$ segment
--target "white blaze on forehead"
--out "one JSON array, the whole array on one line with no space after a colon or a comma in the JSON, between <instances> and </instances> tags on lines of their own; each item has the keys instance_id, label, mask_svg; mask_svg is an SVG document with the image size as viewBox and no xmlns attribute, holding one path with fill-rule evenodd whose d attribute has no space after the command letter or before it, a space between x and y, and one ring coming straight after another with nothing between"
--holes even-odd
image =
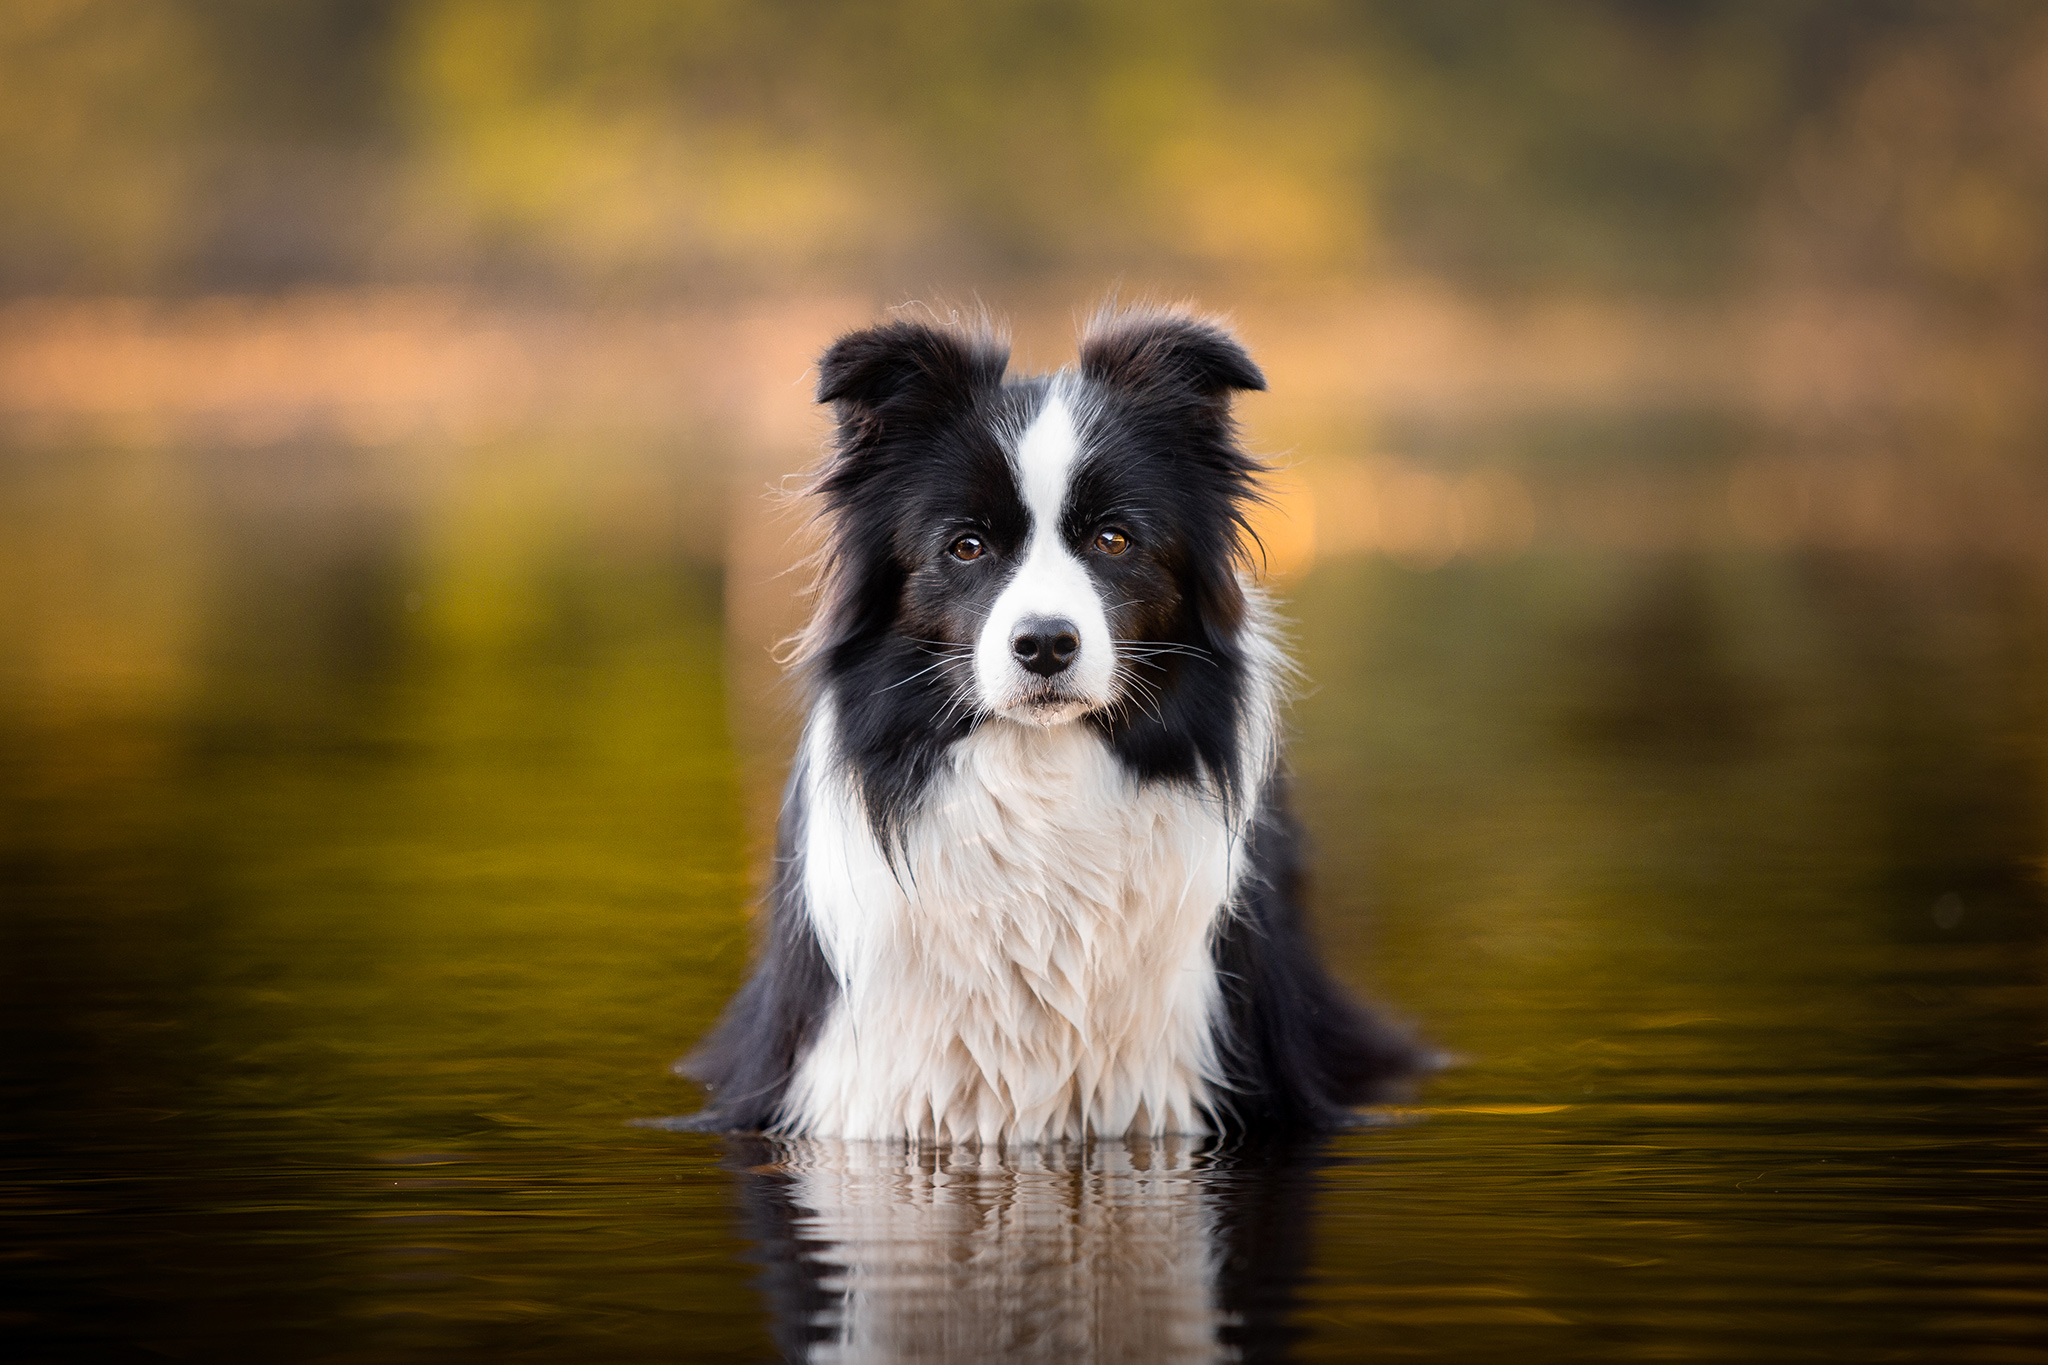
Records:
<instances>
[{"instance_id":1,"label":"white blaze on forehead","mask_svg":"<svg viewBox=\"0 0 2048 1365\"><path fill-rule=\"evenodd\" d=\"M983 705L1001 712L1039 692L1045 682L1019 665L1011 647L1021 621L1031 617L1060 617L1074 623L1081 647L1073 665L1052 682L1079 707L1102 706L1110 701L1114 656L1106 614L1096 582L1064 543L1059 525L1072 475L1082 456L1082 436L1067 394L1055 383L1037 414L1019 438L1011 462L1031 527L1014 574L991 608L976 645L975 671Z\"/></svg>"},{"instance_id":2,"label":"white blaze on forehead","mask_svg":"<svg viewBox=\"0 0 2048 1365\"><path fill-rule=\"evenodd\" d=\"M1020 492L1031 517L1034 539L1047 530L1055 536L1071 472L1079 456L1080 435L1066 397L1056 386L1017 444L1014 461Z\"/></svg>"}]
</instances>

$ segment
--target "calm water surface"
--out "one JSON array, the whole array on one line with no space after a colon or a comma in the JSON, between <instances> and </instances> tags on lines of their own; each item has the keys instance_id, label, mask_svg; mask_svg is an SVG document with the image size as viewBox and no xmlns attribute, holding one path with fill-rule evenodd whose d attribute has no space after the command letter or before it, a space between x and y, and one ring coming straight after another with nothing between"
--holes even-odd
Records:
<instances>
[{"instance_id":1,"label":"calm water surface","mask_svg":"<svg viewBox=\"0 0 2048 1365\"><path fill-rule=\"evenodd\" d=\"M1009 1155L713 1139L647 1124L698 1103L666 1067L705 1029L742 972L762 754L743 751L760 698L733 695L715 506L677 452L495 447L435 460L321 448L224 452L36 445L0 452L0 1328L8 1358L532 1359L1105 1360L2048 1360L2048 1023L2041 868L2048 845L2048 572L1996 553L1538 546L1517 559L1416 570L1369 559L1328 562L1283 584L1312 688L1294 710L1299 798L1319 845L1319 922L1343 973L1463 1059L1373 1126L1299 1149L1105 1143Z\"/></svg>"}]
</instances>

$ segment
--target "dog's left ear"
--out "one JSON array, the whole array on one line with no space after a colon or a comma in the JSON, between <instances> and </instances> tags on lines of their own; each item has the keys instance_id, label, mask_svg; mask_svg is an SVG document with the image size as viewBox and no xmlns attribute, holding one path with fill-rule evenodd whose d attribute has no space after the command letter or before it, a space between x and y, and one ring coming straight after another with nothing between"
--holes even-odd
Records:
<instances>
[{"instance_id":1,"label":"dog's left ear","mask_svg":"<svg viewBox=\"0 0 2048 1365\"><path fill-rule=\"evenodd\" d=\"M1084 334L1080 350L1080 372L1090 380L1118 388L1177 392L1208 400L1223 400L1233 390L1265 390L1266 379L1239 342L1220 324L1185 313L1136 311L1099 317Z\"/></svg>"}]
</instances>

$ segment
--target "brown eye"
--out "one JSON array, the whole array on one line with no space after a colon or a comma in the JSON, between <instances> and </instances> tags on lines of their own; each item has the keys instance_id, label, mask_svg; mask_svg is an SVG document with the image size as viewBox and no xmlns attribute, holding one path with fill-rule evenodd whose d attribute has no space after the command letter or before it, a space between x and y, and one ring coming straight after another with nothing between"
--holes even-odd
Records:
<instances>
[{"instance_id":1,"label":"brown eye","mask_svg":"<svg viewBox=\"0 0 2048 1365\"><path fill-rule=\"evenodd\" d=\"M1112 528L1101 531L1096 538L1096 545L1105 553L1111 555L1122 555L1129 547L1130 542L1127 535L1120 530Z\"/></svg>"},{"instance_id":2,"label":"brown eye","mask_svg":"<svg viewBox=\"0 0 2048 1365\"><path fill-rule=\"evenodd\" d=\"M950 548L950 553L956 558L963 561L972 561L982 556L985 547L980 539L974 536L963 536L954 542Z\"/></svg>"}]
</instances>

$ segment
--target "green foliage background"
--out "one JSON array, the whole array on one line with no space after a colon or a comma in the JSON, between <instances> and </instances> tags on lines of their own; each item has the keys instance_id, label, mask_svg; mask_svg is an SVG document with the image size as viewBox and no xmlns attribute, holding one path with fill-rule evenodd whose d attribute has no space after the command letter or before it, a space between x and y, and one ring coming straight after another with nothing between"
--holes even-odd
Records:
<instances>
[{"instance_id":1,"label":"green foliage background","mask_svg":"<svg viewBox=\"0 0 2048 1365\"><path fill-rule=\"evenodd\" d=\"M1102 269L1285 281L1422 269L1494 287L1560 286L1678 291L1846 276L1981 302L2039 292L2048 188L2048 14L2026 0L1573 0L1536 5L1444 0L1287 0L1262 6L1187 0L795 3L791 0L17 0L0 11L0 286L19 291L247 289L299 284L427 281L576 290L748 288L794 278L895 285Z\"/></svg>"}]
</instances>

